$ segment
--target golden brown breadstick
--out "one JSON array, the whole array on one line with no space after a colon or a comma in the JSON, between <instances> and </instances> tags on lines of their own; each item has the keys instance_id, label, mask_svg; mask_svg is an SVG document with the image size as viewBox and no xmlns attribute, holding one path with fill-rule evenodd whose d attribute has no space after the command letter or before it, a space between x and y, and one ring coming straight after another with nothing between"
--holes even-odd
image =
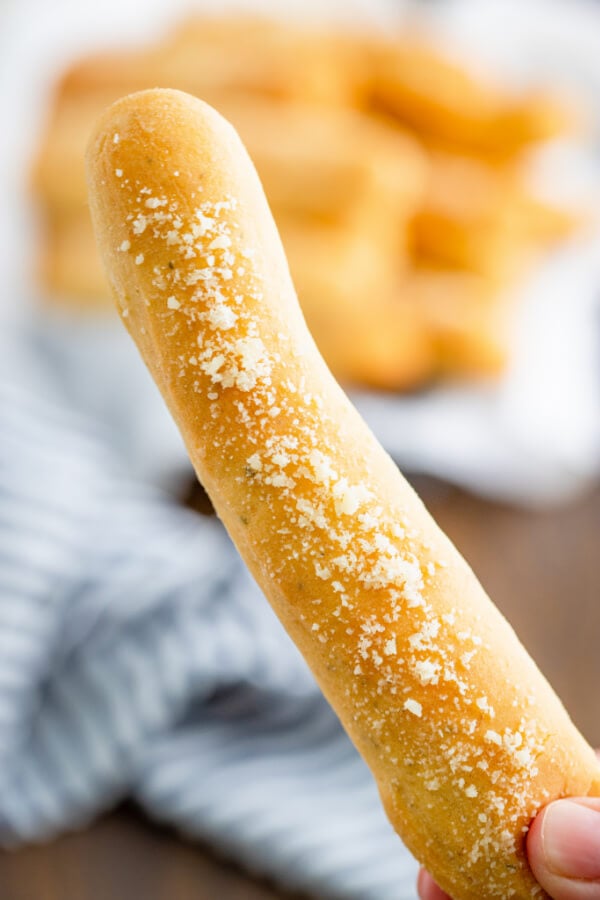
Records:
<instances>
[{"instance_id":1,"label":"golden brown breadstick","mask_svg":"<svg viewBox=\"0 0 600 900\"><path fill-rule=\"evenodd\" d=\"M410 391L423 386L435 374L433 349L428 328L413 305L405 302L390 302L381 303L372 311L351 308L340 323L330 308L325 307L323 315L317 316L313 307L306 310L306 319L320 351L335 377L345 385L364 386L387 391Z\"/></svg>"},{"instance_id":2,"label":"golden brown breadstick","mask_svg":"<svg viewBox=\"0 0 600 900\"><path fill-rule=\"evenodd\" d=\"M38 256L37 276L46 298L51 297L61 305L67 305L72 309L92 311L103 309L112 312L113 305L110 301L110 294L92 230L88 209L81 217L49 218L43 225L43 235Z\"/></svg>"},{"instance_id":3,"label":"golden brown breadstick","mask_svg":"<svg viewBox=\"0 0 600 900\"><path fill-rule=\"evenodd\" d=\"M570 721L561 704L458 553L438 528L334 381L318 353L301 316L278 236L255 171L236 133L214 110L194 98L173 91L149 91L123 99L102 116L87 152L90 199L98 239L118 308L180 427L199 476L237 546L373 772L390 819L411 850L456 900L533 897L542 894L526 863L523 842L531 817L548 801L562 794L600 792L600 773L595 756Z\"/></svg>"},{"instance_id":4,"label":"golden brown breadstick","mask_svg":"<svg viewBox=\"0 0 600 900\"><path fill-rule=\"evenodd\" d=\"M434 343L430 338L430 323L416 304L397 297L398 253L389 260L385 260L385 248L368 233L352 233L349 227L319 226L315 223L293 224L284 219L282 233L303 311L319 349L335 376L344 383L358 384L386 390L412 390L430 378L434 372L433 344L439 345L438 329L433 329ZM74 313L115 313L87 211L85 216L52 218L45 223L37 270L38 278L47 298ZM463 345L461 341L446 339L443 344L451 344L457 352ZM450 313L457 307L450 303Z\"/></svg>"},{"instance_id":5,"label":"golden brown breadstick","mask_svg":"<svg viewBox=\"0 0 600 900\"><path fill-rule=\"evenodd\" d=\"M338 219L357 206L361 215L367 207L377 211L382 222L381 233L393 228L390 218L401 221L412 213L424 191L427 169L425 155L413 136L356 110L348 109L323 109L305 104L286 104L245 99L242 104L238 99L223 102L222 107L242 138L257 168L270 203L275 209L302 216L310 215L329 220Z\"/></svg>"},{"instance_id":6,"label":"golden brown breadstick","mask_svg":"<svg viewBox=\"0 0 600 900\"><path fill-rule=\"evenodd\" d=\"M498 280L504 280L516 274L543 244L567 235L577 225L574 214L547 204L532 195L516 172L507 167L493 166L473 157L435 151L430 156L429 172L422 202L411 223L412 246L418 258L465 269Z\"/></svg>"},{"instance_id":7,"label":"golden brown breadstick","mask_svg":"<svg viewBox=\"0 0 600 900\"><path fill-rule=\"evenodd\" d=\"M426 327L434 356L436 373L441 376L496 377L506 368L511 344L514 306L509 285L500 286L492 280L459 270L418 268L409 275L401 289L401 296L410 298Z\"/></svg>"},{"instance_id":8,"label":"golden brown breadstick","mask_svg":"<svg viewBox=\"0 0 600 900\"><path fill-rule=\"evenodd\" d=\"M408 262L402 259L397 246L391 247L378 239L377 222L367 229L357 228L352 220L331 225L313 221L275 216L294 281L305 312L309 308L331 310L331 317L342 317L349 306L357 306L371 311L374 317L380 301L397 294L396 287L399 274Z\"/></svg>"},{"instance_id":9,"label":"golden brown breadstick","mask_svg":"<svg viewBox=\"0 0 600 900\"><path fill-rule=\"evenodd\" d=\"M141 50L133 49L91 55L72 65L63 80L63 88L72 94L111 91L127 85L130 91L143 89L153 85L164 85L197 93L226 88L241 93L328 105L350 104L355 91L353 73L344 65L343 50L332 30L308 27L276 18L222 15L216 17L192 16L183 20L173 34L167 34L164 40Z\"/></svg>"},{"instance_id":10,"label":"golden brown breadstick","mask_svg":"<svg viewBox=\"0 0 600 900\"><path fill-rule=\"evenodd\" d=\"M30 181L32 189L38 199L55 214L66 212L80 215L83 210L87 210L87 201L84 169L82 159L95 119L109 103L114 102L121 94L102 93L96 97L74 102L59 92L56 97L33 162Z\"/></svg>"},{"instance_id":11,"label":"golden brown breadstick","mask_svg":"<svg viewBox=\"0 0 600 900\"><path fill-rule=\"evenodd\" d=\"M431 138L471 152L489 154L500 158L509 157L523 150L526 146L574 130L576 113L557 98L546 94L528 94L522 97L514 96L479 77L417 34L400 36L393 42L375 41L371 46L372 69L371 102Z\"/></svg>"},{"instance_id":12,"label":"golden brown breadstick","mask_svg":"<svg viewBox=\"0 0 600 900\"><path fill-rule=\"evenodd\" d=\"M498 282L509 280L522 271L532 256L535 248L532 242L505 228L499 222L483 224L478 228L471 224L447 216L441 211L424 209L416 214L410 225L410 243L416 263L453 267L487 277Z\"/></svg>"},{"instance_id":13,"label":"golden brown breadstick","mask_svg":"<svg viewBox=\"0 0 600 900\"><path fill-rule=\"evenodd\" d=\"M62 88L58 90L32 165L31 186L37 198L55 214L80 215L83 209L87 210L87 190L83 159L90 133L96 119L105 108L119 98L135 90L138 82L131 78L127 78L104 90L80 92ZM209 91L205 84L202 94L219 106L225 105L222 90ZM161 81L160 73L156 70L155 77L148 75L140 79L144 89Z\"/></svg>"},{"instance_id":14,"label":"golden brown breadstick","mask_svg":"<svg viewBox=\"0 0 600 900\"><path fill-rule=\"evenodd\" d=\"M304 316L320 351L336 378L345 383L361 384L388 390L409 390L423 384L433 373L433 356L428 326L415 304L398 298L398 274L402 267L398 250L378 238L379 229L363 219L360 229L351 222L334 226L307 221L300 222L283 218L277 220Z\"/></svg>"},{"instance_id":15,"label":"golden brown breadstick","mask_svg":"<svg viewBox=\"0 0 600 900\"><path fill-rule=\"evenodd\" d=\"M228 90L208 93L211 102L224 110L239 132L254 159L271 205L288 213L334 219L346 214L350 207L368 204L380 214L382 234L388 230L389 215L401 220L411 214L424 190L427 169L425 157L416 140L396 127L352 109L323 109L306 103L286 103L258 97L243 97ZM60 93L36 158L32 179L34 190L56 211L78 211L88 204L83 167L83 156L91 128L101 111L120 96L132 92L125 81L118 92L104 91L82 96ZM207 85L202 85L201 96L207 97Z\"/></svg>"}]
</instances>

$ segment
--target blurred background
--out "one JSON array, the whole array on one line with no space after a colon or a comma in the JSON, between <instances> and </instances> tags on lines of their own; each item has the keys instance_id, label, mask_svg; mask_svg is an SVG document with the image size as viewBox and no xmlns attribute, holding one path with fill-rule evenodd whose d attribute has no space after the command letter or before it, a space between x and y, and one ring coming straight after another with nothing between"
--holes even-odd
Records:
<instances>
[{"instance_id":1,"label":"blurred background","mask_svg":"<svg viewBox=\"0 0 600 900\"><path fill-rule=\"evenodd\" d=\"M600 4L591 0L380 0L376 2L104 2L4 0L0 3L0 102L5 126L0 159L0 249L4 282L0 300L0 839L0 893L8 898L186 898L307 896L393 900L414 897L414 863L385 823L370 779L229 545L192 473L180 440L112 307L89 221L83 159L88 134L102 109L127 92L158 86L182 89L209 101L236 125L257 167L281 234L306 320L328 364L515 627L589 739L600 745L597 651L600 436Z\"/></svg>"}]
</instances>

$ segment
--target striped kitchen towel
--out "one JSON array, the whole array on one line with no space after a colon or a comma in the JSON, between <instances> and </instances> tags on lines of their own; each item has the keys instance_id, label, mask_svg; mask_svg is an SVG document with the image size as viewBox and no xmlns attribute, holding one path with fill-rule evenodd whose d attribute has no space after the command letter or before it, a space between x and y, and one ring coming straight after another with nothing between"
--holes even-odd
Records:
<instances>
[{"instance_id":1,"label":"striped kitchen towel","mask_svg":"<svg viewBox=\"0 0 600 900\"><path fill-rule=\"evenodd\" d=\"M382 812L374 784L303 663L238 558L219 522L179 508L166 496L128 476L105 433L51 397L42 377L32 388L0 365L0 843L7 847L41 839L86 822L123 797L133 797L150 815L214 845L248 867L316 897L364 900L406 900L415 896L416 864L393 833Z\"/></svg>"}]
</instances>

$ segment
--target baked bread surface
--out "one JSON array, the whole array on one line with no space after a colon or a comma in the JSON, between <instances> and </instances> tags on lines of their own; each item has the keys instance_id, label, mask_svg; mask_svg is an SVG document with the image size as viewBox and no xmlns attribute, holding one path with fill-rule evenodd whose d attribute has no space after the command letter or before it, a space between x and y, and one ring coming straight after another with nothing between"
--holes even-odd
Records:
<instances>
[{"instance_id":1,"label":"baked bread surface","mask_svg":"<svg viewBox=\"0 0 600 900\"><path fill-rule=\"evenodd\" d=\"M455 900L544 896L525 861L524 840L531 819L544 804L560 796L600 793L600 777L595 755L572 724L559 701L467 565L435 523L328 372L304 324L277 232L252 164L233 128L205 103L176 91L154 90L128 96L105 111L90 142L87 159L92 215L106 270L120 312L183 434L195 469L244 559L374 774L388 817L409 848Z\"/></svg>"}]
</instances>

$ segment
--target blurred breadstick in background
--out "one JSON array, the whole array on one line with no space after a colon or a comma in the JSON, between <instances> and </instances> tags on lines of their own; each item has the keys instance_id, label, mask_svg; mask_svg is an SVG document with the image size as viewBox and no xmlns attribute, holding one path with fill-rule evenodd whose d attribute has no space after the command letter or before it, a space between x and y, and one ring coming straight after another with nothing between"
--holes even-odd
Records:
<instances>
[{"instance_id":1,"label":"blurred breadstick in background","mask_svg":"<svg viewBox=\"0 0 600 900\"><path fill-rule=\"evenodd\" d=\"M371 194L373 202L383 211L394 205L401 216L405 207L412 213L421 197L425 181L425 155L414 136L399 129L393 129L359 111L345 108L326 110L307 104L285 104L252 97L242 101L239 96L222 91L218 96L219 104L239 130L258 167L273 205L288 212L331 219L345 214L348 207ZM110 94L101 91L90 100L81 97L67 98L59 104L39 152L33 174L33 189L56 209L68 210L85 206L87 202L80 152L89 136L90 116L110 104Z\"/></svg>"},{"instance_id":2,"label":"blurred breadstick in background","mask_svg":"<svg viewBox=\"0 0 600 900\"><path fill-rule=\"evenodd\" d=\"M338 106L354 106L355 80L345 65L339 65L342 46L333 32L267 18L225 16L221 18L193 17L184 21L164 42L148 51L97 54L73 66L63 81L63 87L70 92L88 93L110 90L118 96L144 87L156 80L186 88L193 93L209 93L215 89L287 100Z\"/></svg>"},{"instance_id":3,"label":"blurred breadstick in background","mask_svg":"<svg viewBox=\"0 0 600 900\"><path fill-rule=\"evenodd\" d=\"M363 386L388 391L410 391L426 385L436 373L433 345L426 321L419 315L414 305L405 299L397 302L380 303L372 310L356 308L341 320L331 315L330 309L324 310L325 316L330 315L330 320L315 319L309 306L307 322L329 367L346 383L353 386Z\"/></svg>"},{"instance_id":4,"label":"blurred breadstick in background","mask_svg":"<svg viewBox=\"0 0 600 900\"><path fill-rule=\"evenodd\" d=\"M81 312L82 307L91 312L106 310L108 293L105 276L99 260L96 245L90 228L89 215L80 217L59 217L47 220L39 226L43 232L35 268L39 280L46 286L45 301L51 303L49 294L62 306Z\"/></svg>"},{"instance_id":5,"label":"blurred breadstick in background","mask_svg":"<svg viewBox=\"0 0 600 900\"><path fill-rule=\"evenodd\" d=\"M240 134L255 162L275 210L333 220L345 215L351 209L368 205L379 211L387 231L389 213L400 220L412 215L422 197L426 175L426 158L416 139L404 130L393 129L359 111L345 108L328 110L307 105L247 102L235 104L224 98L222 106Z\"/></svg>"},{"instance_id":6,"label":"blurred breadstick in background","mask_svg":"<svg viewBox=\"0 0 600 900\"><path fill-rule=\"evenodd\" d=\"M514 155L527 146L568 132L577 127L578 120L574 111L559 99L551 94L532 93L518 97L473 75L465 68L416 36L374 45L372 56L373 60L372 102L374 106L413 127L427 138L465 151L503 157Z\"/></svg>"},{"instance_id":7,"label":"blurred breadstick in background","mask_svg":"<svg viewBox=\"0 0 600 900\"><path fill-rule=\"evenodd\" d=\"M47 125L41 139L31 173L31 188L40 205L43 212L54 217L58 215L80 215L88 209L85 193L85 178L81 160L90 127L90 116L106 107L111 101L111 93L103 92L93 96L72 98L59 91L49 115Z\"/></svg>"},{"instance_id":8,"label":"blurred breadstick in background","mask_svg":"<svg viewBox=\"0 0 600 900\"><path fill-rule=\"evenodd\" d=\"M415 255L439 263L461 268L500 280L509 279L519 271L533 250L542 250L544 242L567 237L576 227L578 220L574 214L536 199L526 187L521 176L511 168L495 166L475 157L438 151L431 154L426 190L420 207L411 224Z\"/></svg>"},{"instance_id":9,"label":"blurred breadstick in background","mask_svg":"<svg viewBox=\"0 0 600 900\"><path fill-rule=\"evenodd\" d=\"M497 376L505 367L510 346L513 306L510 296L504 294L492 280L465 271L423 268L414 270L404 286L404 295L408 294L416 306L429 338L438 376Z\"/></svg>"},{"instance_id":10,"label":"blurred breadstick in background","mask_svg":"<svg viewBox=\"0 0 600 900\"><path fill-rule=\"evenodd\" d=\"M302 306L309 327L330 367L348 382L388 390L407 390L418 387L430 379L434 370L431 341L426 323L415 305L402 295L396 272L395 258L367 233L348 227L292 223L284 219L280 225L282 239L287 250L291 273L302 300Z\"/></svg>"}]
</instances>

